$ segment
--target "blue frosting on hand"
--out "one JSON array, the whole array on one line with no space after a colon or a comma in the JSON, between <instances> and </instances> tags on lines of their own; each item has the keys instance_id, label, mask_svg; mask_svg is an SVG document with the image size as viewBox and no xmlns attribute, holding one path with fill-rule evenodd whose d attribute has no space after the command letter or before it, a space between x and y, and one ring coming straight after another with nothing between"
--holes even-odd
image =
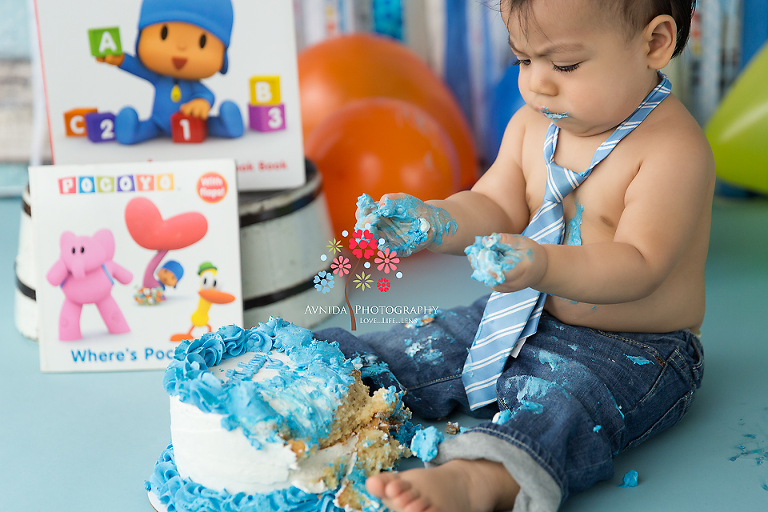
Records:
<instances>
[{"instance_id":1,"label":"blue frosting on hand","mask_svg":"<svg viewBox=\"0 0 768 512\"><path fill-rule=\"evenodd\" d=\"M435 458L438 452L438 446L444 439L444 434L431 425L425 429L416 432L411 442L410 447L411 451L419 457L424 462L428 462Z\"/></svg>"},{"instance_id":2,"label":"blue frosting on hand","mask_svg":"<svg viewBox=\"0 0 768 512\"><path fill-rule=\"evenodd\" d=\"M458 225L446 210L426 203L410 195L395 199L385 198L382 204L377 203L367 193L358 197L357 206L361 214L354 229L368 229L373 233L375 238L384 238L385 246L405 257L425 248L431 244L441 245L444 235L454 235L458 229Z\"/></svg>"},{"instance_id":3,"label":"blue frosting on hand","mask_svg":"<svg viewBox=\"0 0 768 512\"><path fill-rule=\"evenodd\" d=\"M474 244L465 248L465 254L469 257L470 263L474 270L471 279L482 282L489 287L498 286L504 282L506 272L515 267L518 262L522 260L522 256L510 246L499 242L501 235L495 233L486 237L476 237Z\"/></svg>"}]
</instances>

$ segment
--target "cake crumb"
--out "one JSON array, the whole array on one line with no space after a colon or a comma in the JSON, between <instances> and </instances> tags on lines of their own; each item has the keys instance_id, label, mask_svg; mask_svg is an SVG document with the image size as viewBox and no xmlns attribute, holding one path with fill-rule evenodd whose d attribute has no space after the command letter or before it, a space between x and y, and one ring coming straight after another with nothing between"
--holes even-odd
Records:
<instances>
[{"instance_id":1,"label":"cake crumb","mask_svg":"<svg viewBox=\"0 0 768 512\"><path fill-rule=\"evenodd\" d=\"M445 428L445 433L449 435L456 435L460 433L460 429L459 424L458 422L452 422L448 421Z\"/></svg>"}]
</instances>

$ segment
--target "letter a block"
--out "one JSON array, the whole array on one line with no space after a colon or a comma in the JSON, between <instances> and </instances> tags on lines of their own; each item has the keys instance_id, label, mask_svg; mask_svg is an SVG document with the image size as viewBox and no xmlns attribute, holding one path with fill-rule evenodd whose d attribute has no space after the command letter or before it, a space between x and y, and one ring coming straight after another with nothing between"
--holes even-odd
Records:
<instances>
[{"instance_id":1,"label":"letter a block","mask_svg":"<svg viewBox=\"0 0 768 512\"><path fill-rule=\"evenodd\" d=\"M252 130L263 132L271 132L285 129L285 108L283 103L279 105L249 105L249 125Z\"/></svg>"},{"instance_id":2,"label":"letter a block","mask_svg":"<svg viewBox=\"0 0 768 512\"><path fill-rule=\"evenodd\" d=\"M119 27L102 28L92 29L88 31L91 53L95 57L104 57L108 55L122 55L122 51L120 39Z\"/></svg>"},{"instance_id":3,"label":"letter a block","mask_svg":"<svg viewBox=\"0 0 768 512\"><path fill-rule=\"evenodd\" d=\"M175 112L171 117L171 133L173 142L178 143L199 143L204 141L207 136L207 121L193 116L187 116L179 112Z\"/></svg>"},{"instance_id":4,"label":"letter a block","mask_svg":"<svg viewBox=\"0 0 768 512\"><path fill-rule=\"evenodd\" d=\"M279 105L281 101L280 84L280 80L279 76L254 76L250 78L250 83L251 105Z\"/></svg>"},{"instance_id":5,"label":"letter a block","mask_svg":"<svg viewBox=\"0 0 768 512\"><path fill-rule=\"evenodd\" d=\"M107 112L91 113L85 115L85 121L88 139L94 143L107 142L115 140L115 114Z\"/></svg>"},{"instance_id":6,"label":"letter a block","mask_svg":"<svg viewBox=\"0 0 768 512\"><path fill-rule=\"evenodd\" d=\"M96 108L75 108L64 113L65 129L66 136L71 137L86 137L87 133L86 131L85 116L86 114L98 112Z\"/></svg>"}]
</instances>

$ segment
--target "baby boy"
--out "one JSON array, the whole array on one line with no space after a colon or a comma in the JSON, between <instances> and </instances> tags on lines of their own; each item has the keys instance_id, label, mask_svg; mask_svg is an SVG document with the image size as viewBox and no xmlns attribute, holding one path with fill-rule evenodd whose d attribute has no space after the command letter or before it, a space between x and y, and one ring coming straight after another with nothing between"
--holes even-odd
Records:
<instances>
[{"instance_id":1,"label":"baby boy","mask_svg":"<svg viewBox=\"0 0 768 512\"><path fill-rule=\"evenodd\" d=\"M358 206L358 226L366 226L402 255L423 249L462 255L466 248L475 270L496 292L469 307L452 309L425 327L398 326L387 332L354 336L336 328L317 335L338 341L347 355L362 354L385 361L406 391L406 404L424 418L440 418L459 408L470 414L495 417L443 443L429 467L369 478L366 488L392 510L407 512L439 511L556 510L567 497L613 475L613 457L676 423L685 414L702 379L703 355L698 335L704 315L704 269L708 246L715 173L711 150L697 123L670 91L669 81L659 72L686 44L694 0L500 0L501 14L509 30L509 43L520 67L519 88L526 105L509 121L497 159L473 188L440 201L422 202L408 195L390 194L377 203L363 197ZM443 354L439 362L419 362L404 355L404 339L413 344L417 335Z\"/></svg>"}]
</instances>

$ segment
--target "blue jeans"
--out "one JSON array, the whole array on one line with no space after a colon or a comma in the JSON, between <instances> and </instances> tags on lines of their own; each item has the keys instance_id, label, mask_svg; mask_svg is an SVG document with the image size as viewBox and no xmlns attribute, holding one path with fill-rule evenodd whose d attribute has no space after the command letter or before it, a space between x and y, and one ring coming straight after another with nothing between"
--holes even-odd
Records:
<instances>
[{"instance_id":1,"label":"blue jeans","mask_svg":"<svg viewBox=\"0 0 768 512\"><path fill-rule=\"evenodd\" d=\"M547 482L544 491L555 510L565 498L613 475L613 457L677 423L687 411L701 382L703 370L703 351L698 337L686 330L664 333L630 333L608 332L565 324L544 312L537 333L527 339L518 357L508 361L496 387L498 403L470 412L461 377L463 366L487 301L487 295L468 306L440 312L434 321L422 327L396 326L388 331L355 336L343 329L333 328L315 332L316 338L339 342L341 350L349 357L362 356L367 365L385 362L391 371L378 376L373 385L397 385L406 392L403 400L414 413L426 419L445 417L456 409L477 417L491 417L498 411L508 411L493 421L485 422L440 446L450 455L437 458L442 463L448 458L484 458L502 462L525 491L528 467L522 472L520 467L533 464ZM459 447L464 436L474 441L456 449L449 447L455 441ZM538 500L540 490L533 489L525 499Z\"/></svg>"}]
</instances>

